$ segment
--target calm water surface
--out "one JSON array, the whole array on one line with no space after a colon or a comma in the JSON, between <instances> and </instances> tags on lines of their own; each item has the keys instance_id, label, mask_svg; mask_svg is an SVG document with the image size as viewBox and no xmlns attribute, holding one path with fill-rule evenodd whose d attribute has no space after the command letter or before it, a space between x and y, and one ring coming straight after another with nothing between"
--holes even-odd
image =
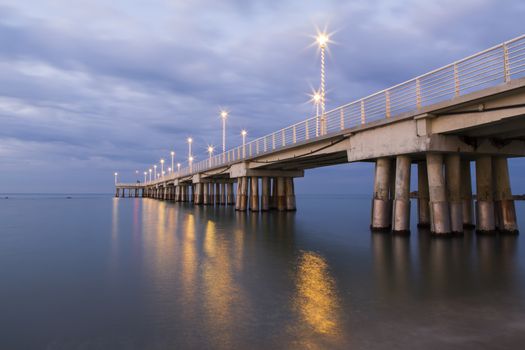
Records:
<instances>
[{"instance_id":1,"label":"calm water surface","mask_svg":"<svg viewBox=\"0 0 525 350\"><path fill-rule=\"evenodd\" d=\"M149 199L113 198L106 196L15 196L0 200L0 349L317 349L514 349L524 348L525 340L525 243L523 237L479 237L470 233L456 239L433 239L414 226L409 238L372 233L368 230L370 201L369 197L335 196L299 196L297 213L240 214L229 207L198 207ZM518 201L517 208L521 227L525 229L525 205Z\"/></svg>"}]
</instances>

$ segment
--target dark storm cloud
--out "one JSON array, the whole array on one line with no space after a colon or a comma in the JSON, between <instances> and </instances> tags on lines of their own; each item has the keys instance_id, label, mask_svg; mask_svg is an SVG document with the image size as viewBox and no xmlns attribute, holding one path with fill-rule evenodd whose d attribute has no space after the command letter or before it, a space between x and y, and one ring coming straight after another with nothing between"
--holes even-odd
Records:
<instances>
[{"instance_id":1,"label":"dark storm cloud","mask_svg":"<svg viewBox=\"0 0 525 350\"><path fill-rule=\"evenodd\" d=\"M329 106L333 107L364 96L521 34L524 5L519 1L471 1L330 1L318 2L292 1L155 1L118 6L102 1L77 1L74 6L64 0L51 1L4 1L0 8L0 156L9 169L1 172L0 191L19 191L34 181L33 174L18 171L29 164L37 164L42 169L38 184L54 188L69 182L72 191L99 191L111 188L111 175L106 183L103 179L117 169L130 176L136 168L142 172L174 149L182 157L187 152L186 137L193 136L198 159L205 157L206 144L220 144L220 122L218 112L221 106L232 111L228 126L228 142L231 147L240 142L239 130L247 128L251 139L310 116L313 109L306 102L310 87L318 84L318 59L315 48L309 47L316 25L336 30L328 62ZM80 181L44 175L71 168ZM317 171L308 181L317 181Z\"/></svg>"}]
</instances>

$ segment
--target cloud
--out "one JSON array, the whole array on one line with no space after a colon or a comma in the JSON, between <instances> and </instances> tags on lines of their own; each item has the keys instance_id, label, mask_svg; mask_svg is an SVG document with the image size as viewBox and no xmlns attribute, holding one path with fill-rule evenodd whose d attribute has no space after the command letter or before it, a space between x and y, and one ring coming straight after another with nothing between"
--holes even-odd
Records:
<instances>
[{"instance_id":1,"label":"cloud","mask_svg":"<svg viewBox=\"0 0 525 350\"><path fill-rule=\"evenodd\" d=\"M498 1L400 1L327 1L323 2L285 1L175 1L161 0L123 5L99 0L70 2L56 1L4 1L0 8L0 153L10 168L0 174L0 192L19 191L35 183L35 173L14 171L36 161L44 174L73 167L78 168L79 183L69 185L79 191L111 191L114 168L125 174L148 168L174 148L181 155L187 152L186 138L191 135L195 140L197 157L205 157L205 145L220 143L219 109L222 105L231 111L227 140L231 147L241 142L240 130L247 127L250 137L257 137L310 116L314 111L306 101L310 87L318 84L318 59L315 48L309 47L316 25L336 30L328 61L329 106L334 107L395 84L520 34L524 5L519 1L507 1L503 7ZM58 178L41 176L38 182L42 186L59 187ZM91 180L106 177L108 181L95 184Z\"/></svg>"}]
</instances>

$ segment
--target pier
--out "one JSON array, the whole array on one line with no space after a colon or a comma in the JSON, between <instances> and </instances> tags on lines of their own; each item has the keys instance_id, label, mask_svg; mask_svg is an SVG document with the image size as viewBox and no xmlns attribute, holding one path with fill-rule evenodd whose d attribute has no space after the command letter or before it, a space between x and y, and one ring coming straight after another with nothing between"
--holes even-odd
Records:
<instances>
[{"instance_id":1,"label":"pier","mask_svg":"<svg viewBox=\"0 0 525 350\"><path fill-rule=\"evenodd\" d=\"M240 211L296 211L294 179L305 176L305 170L344 163L375 162L374 184L371 207L371 229L406 234L410 233L410 181L412 164L417 166L418 226L429 227L433 235L444 236L462 233L465 228L475 228L478 233L519 233L508 168L508 158L525 156L525 35L514 39L405 82L282 129L196 163L189 162L185 167L156 179L142 183L116 183L116 197L140 197L191 203L195 205L229 205ZM472 186L474 175L476 184L475 195ZM472 163L476 174L471 173Z\"/></svg>"}]
</instances>

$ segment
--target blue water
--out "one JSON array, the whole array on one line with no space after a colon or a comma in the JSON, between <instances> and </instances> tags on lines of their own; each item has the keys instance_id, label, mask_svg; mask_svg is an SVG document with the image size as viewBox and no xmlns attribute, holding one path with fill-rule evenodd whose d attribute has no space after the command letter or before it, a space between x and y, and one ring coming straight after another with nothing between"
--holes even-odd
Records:
<instances>
[{"instance_id":1,"label":"blue water","mask_svg":"<svg viewBox=\"0 0 525 350\"><path fill-rule=\"evenodd\" d=\"M237 213L230 207L203 207L146 199L124 198L116 199L106 195L62 195L9 195L9 199L0 199L0 349L411 349L520 349L525 343L525 256L523 236L479 237L472 233L453 239L434 239L413 225L411 237L399 237L388 234L372 234L369 229L370 199L366 196L297 196L297 213ZM517 201L520 226L525 229L525 204Z\"/></svg>"}]
</instances>

